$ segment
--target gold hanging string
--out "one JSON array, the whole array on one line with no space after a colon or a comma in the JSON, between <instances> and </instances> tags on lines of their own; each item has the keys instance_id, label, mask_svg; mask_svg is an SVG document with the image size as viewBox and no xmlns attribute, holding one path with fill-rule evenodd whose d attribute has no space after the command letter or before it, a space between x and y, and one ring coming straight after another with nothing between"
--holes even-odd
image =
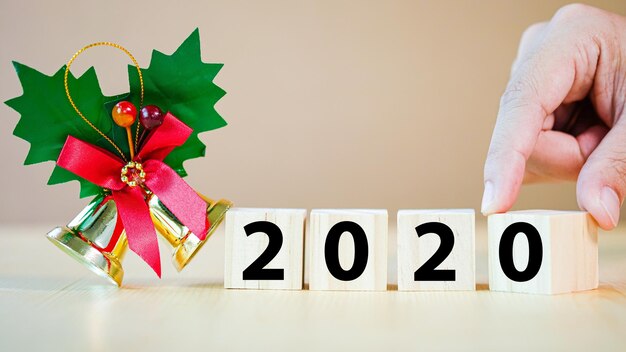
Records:
<instances>
[{"instance_id":1,"label":"gold hanging string","mask_svg":"<svg viewBox=\"0 0 626 352\"><path fill-rule=\"evenodd\" d=\"M88 49L98 46L108 46L113 47L122 51L130 58L137 70L140 84L140 110L143 105L144 93L143 77L138 63L132 54L125 48L118 44L110 42L97 42L88 45L77 51L67 63L64 76L64 86L67 97L71 105L80 117L93 129L112 145L125 162L127 160L121 149L105 134L83 115L76 105L70 94L68 82L68 77L70 70L70 68L75 59L82 53ZM137 143L139 131L139 120L137 117L137 122L135 142L136 147ZM132 144L128 146L132 149ZM130 144L133 141L129 141Z\"/></svg>"}]
</instances>

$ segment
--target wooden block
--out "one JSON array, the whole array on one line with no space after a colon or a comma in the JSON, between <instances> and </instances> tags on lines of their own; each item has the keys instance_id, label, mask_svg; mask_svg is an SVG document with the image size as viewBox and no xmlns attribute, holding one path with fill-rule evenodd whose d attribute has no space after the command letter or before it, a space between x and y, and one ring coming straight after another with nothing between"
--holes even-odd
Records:
<instances>
[{"instance_id":1,"label":"wooden block","mask_svg":"<svg viewBox=\"0 0 626 352\"><path fill-rule=\"evenodd\" d=\"M397 218L397 251L398 291L461 290L475 290L475 213L473 209L445 209L441 210L399 210Z\"/></svg>"},{"instance_id":2,"label":"wooden block","mask_svg":"<svg viewBox=\"0 0 626 352\"><path fill-rule=\"evenodd\" d=\"M345 290L382 291L387 289L387 264L388 216L386 210L353 209L319 209L311 211L310 220L310 230L307 235L307 241L309 284L309 290Z\"/></svg>"},{"instance_id":3,"label":"wooden block","mask_svg":"<svg viewBox=\"0 0 626 352\"><path fill-rule=\"evenodd\" d=\"M225 288L276 289L284 289L301 290L303 283L303 254L304 230L306 215L306 209L271 209L233 208L227 212L225 220L225 271L224 284Z\"/></svg>"},{"instance_id":4,"label":"wooden block","mask_svg":"<svg viewBox=\"0 0 626 352\"><path fill-rule=\"evenodd\" d=\"M594 289L598 287L598 258L597 225L588 213L579 211L529 210L531 211L517 211L501 214L495 214L488 217L489 278L490 290L513 292L547 294L555 294Z\"/></svg>"}]
</instances>

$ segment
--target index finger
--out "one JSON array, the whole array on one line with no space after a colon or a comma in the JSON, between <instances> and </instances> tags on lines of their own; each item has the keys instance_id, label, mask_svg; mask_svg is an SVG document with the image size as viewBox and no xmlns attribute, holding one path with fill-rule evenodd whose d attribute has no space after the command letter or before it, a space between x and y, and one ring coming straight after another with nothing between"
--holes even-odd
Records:
<instances>
[{"instance_id":1,"label":"index finger","mask_svg":"<svg viewBox=\"0 0 626 352\"><path fill-rule=\"evenodd\" d=\"M546 35L541 38L536 50L520 63L516 71L511 78L501 99L498 114L485 164L484 175L485 188L481 210L485 215L505 211L511 208L519 193L524 176L526 163L533 151L547 116L553 113L561 103L582 99L588 92L593 80L594 67L592 61L582 62L580 53L580 49L593 51L592 45L586 44L586 38L576 35L580 32L571 26L572 21L566 21L563 17L572 15L567 13L561 15L557 14L546 28Z\"/></svg>"}]
</instances>

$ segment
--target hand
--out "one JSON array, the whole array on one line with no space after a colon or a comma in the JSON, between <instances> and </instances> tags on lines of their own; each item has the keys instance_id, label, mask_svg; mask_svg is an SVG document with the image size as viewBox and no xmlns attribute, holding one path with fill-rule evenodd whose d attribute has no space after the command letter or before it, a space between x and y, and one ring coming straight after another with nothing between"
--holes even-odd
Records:
<instances>
[{"instance_id":1,"label":"hand","mask_svg":"<svg viewBox=\"0 0 626 352\"><path fill-rule=\"evenodd\" d=\"M503 95L484 170L485 185L482 207L483 214L505 212L511 208L518 195L523 182L577 180L577 198L579 207L589 212L603 229L613 229L618 223L621 205L626 194L626 18L592 7L577 4L562 7L549 22L536 24L526 30L521 40L518 55L512 68L511 78Z\"/></svg>"}]
</instances>

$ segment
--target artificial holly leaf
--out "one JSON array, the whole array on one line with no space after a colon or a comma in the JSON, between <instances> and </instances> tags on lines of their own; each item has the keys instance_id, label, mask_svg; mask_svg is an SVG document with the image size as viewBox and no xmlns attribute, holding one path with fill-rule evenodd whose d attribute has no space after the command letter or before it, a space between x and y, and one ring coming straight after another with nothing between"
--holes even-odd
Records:
<instances>
[{"instance_id":1,"label":"artificial holly leaf","mask_svg":"<svg viewBox=\"0 0 626 352\"><path fill-rule=\"evenodd\" d=\"M18 137L28 141L31 145L25 161L26 165L49 161L56 161L67 137L70 135L116 153L115 149L99 134L80 118L67 99L64 88L64 79L65 65L51 77L25 65L15 62L14 66L23 89L23 95L4 102L19 113L21 117L13 133ZM108 136L127 154L127 150L123 129L113 124L109 113L104 110L104 102L117 97L103 97L93 66L77 79L70 73L68 77L68 86L77 107L90 122ZM76 180L81 183L81 197L96 194L100 191L99 187L65 170L56 167L47 183L53 184Z\"/></svg>"},{"instance_id":2,"label":"artificial holly leaf","mask_svg":"<svg viewBox=\"0 0 626 352\"><path fill-rule=\"evenodd\" d=\"M197 28L172 55L166 55L157 51L153 51L150 67L141 70L145 87L145 105L152 104L172 113L194 130L185 144L175 149L164 160L182 176L187 176L182 163L188 159L203 156L207 147L198 139L198 133L226 126L225 122L215 110L214 105L226 93L212 81L223 65L201 62L199 33ZM22 115L14 131L15 135L29 142L31 146L24 164L31 164L47 161L56 161L66 139L70 135L101 147L117 155L116 149L104 138L80 118L67 99L63 82L65 66L50 77L27 66L13 62L24 91L22 96L10 100L5 103ZM140 88L139 79L135 66L129 66L129 79L132 94L124 94L112 97L103 97L94 68L90 68L81 76L76 78L70 73L68 77L68 83L74 101L81 112L94 126L107 136L128 156L128 148L125 130L112 122L110 113L113 105L122 100L129 100L137 106L141 105L139 97ZM81 197L97 194L101 191L99 187L57 166L53 171L48 183L53 184L76 180L81 183Z\"/></svg>"},{"instance_id":3,"label":"artificial holly leaf","mask_svg":"<svg viewBox=\"0 0 626 352\"><path fill-rule=\"evenodd\" d=\"M73 180L77 180L80 184L80 197L82 198L90 196L95 195L101 192L101 188L98 186L78 176L67 170L55 165L52 173L48 181L48 185L52 185L67 182Z\"/></svg>"},{"instance_id":4,"label":"artificial holly leaf","mask_svg":"<svg viewBox=\"0 0 626 352\"><path fill-rule=\"evenodd\" d=\"M197 28L180 46L172 55L166 55L154 49L149 68L141 69L144 86L144 105L158 105L162 110L170 112L191 128L193 132L185 144L176 148L166 157L165 162L184 178L187 174L183 167L183 162L189 159L204 156L207 148L198 137L199 133L219 128L225 126L226 122L216 111L214 107L218 100L227 93L212 81L224 64L204 63L201 59L199 32ZM132 102L137 103L140 90L140 84L135 66L129 66L129 74L131 97Z\"/></svg>"}]
</instances>

